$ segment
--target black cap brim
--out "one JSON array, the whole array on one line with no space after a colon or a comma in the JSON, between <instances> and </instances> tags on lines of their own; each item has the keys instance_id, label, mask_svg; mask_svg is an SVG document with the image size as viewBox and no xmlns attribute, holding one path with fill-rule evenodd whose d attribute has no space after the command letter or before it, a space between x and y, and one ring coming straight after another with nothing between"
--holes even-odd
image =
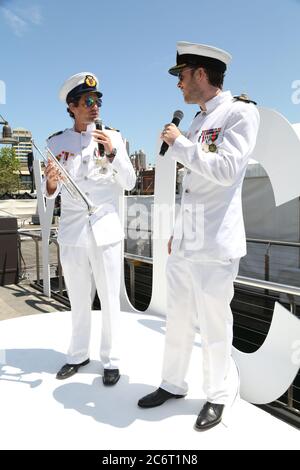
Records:
<instances>
[{"instance_id":1,"label":"black cap brim","mask_svg":"<svg viewBox=\"0 0 300 470\"><path fill-rule=\"evenodd\" d=\"M178 76L182 70L186 67L188 67L188 64L179 64L172 67L168 70L168 73L174 76Z\"/></svg>"},{"instance_id":2,"label":"black cap brim","mask_svg":"<svg viewBox=\"0 0 300 470\"><path fill-rule=\"evenodd\" d=\"M226 64L220 60L211 57L201 56L193 54L183 54L181 55L177 54L177 64L169 69L168 71L171 75L178 76L182 69L186 67L202 67L210 69L216 71L225 73L226 69Z\"/></svg>"},{"instance_id":3,"label":"black cap brim","mask_svg":"<svg viewBox=\"0 0 300 470\"><path fill-rule=\"evenodd\" d=\"M88 88L87 86L87 88L76 91L70 92L67 96L66 101L69 102L73 99L71 98L77 98L87 93L93 93L98 94L96 95L100 98L104 95L99 91L94 89L96 88L93 87Z\"/></svg>"}]
</instances>

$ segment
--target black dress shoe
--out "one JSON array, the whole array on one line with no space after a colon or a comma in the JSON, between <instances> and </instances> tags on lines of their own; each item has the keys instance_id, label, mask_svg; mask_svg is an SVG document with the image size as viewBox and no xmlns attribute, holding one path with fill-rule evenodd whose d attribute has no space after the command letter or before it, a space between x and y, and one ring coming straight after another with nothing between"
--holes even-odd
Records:
<instances>
[{"instance_id":1,"label":"black dress shoe","mask_svg":"<svg viewBox=\"0 0 300 470\"><path fill-rule=\"evenodd\" d=\"M61 380L66 379L77 373L78 369L83 366L88 364L90 361L90 359L88 359L78 364L65 364L59 371L56 376L57 379Z\"/></svg>"},{"instance_id":2,"label":"black dress shoe","mask_svg":"<svg viewBox=\"0 0 300 470\"><path fill-rule=\"evenodd\" d=\"M223 404L215 404L208 402L206 402L200 412L196 421L195 426L195 430L202 431L207 430L215 426L221 422L224 406Z\"/></svg>"},{"instance_id":3,"label":"black dress shoe","mask_svg":"<svg viewBox=\"0 0 300 470\"><path fill-rule=\"evenodd\" d=\"M109 385L107 386L115 385L118 381L120 378L120 376L119 369L104 369L104 374L102 379L104 385Z\"/></svg>"},{"instance_id":4,"label":"black dress shoe","mask_svg":"<svg viewBox=\"0 0 300 470\"><path fill-rule=\"evenodd\" d=\"M174 398L179 399L177 398L182 398L186 395L179 395L171 393L159 387L157 390L141 398L138 402L138 406L142 408L150 408L159 406L169 399Z\"/></svg>"}]
</instances>

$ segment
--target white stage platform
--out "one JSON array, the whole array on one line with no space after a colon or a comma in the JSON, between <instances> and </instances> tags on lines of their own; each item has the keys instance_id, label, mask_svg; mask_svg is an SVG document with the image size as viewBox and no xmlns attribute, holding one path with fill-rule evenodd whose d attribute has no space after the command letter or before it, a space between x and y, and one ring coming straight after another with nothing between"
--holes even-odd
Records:
<instances>
[{"instance_id":1,"label":"white stage platform","mask_svg":"<svg viewBox=\"0 0 300 470\"><path fill-rule=\"evenodd\" d=\"M138 408L136 403L139 398L153 390L159 385L164 336L164 319L142 314L122 313L122 377L116 386L109 388L103 386L101 376L102 369L98 357L98 343L100 336L100 312L93 312L93 329L91 353L91 363L68 380L60 381L55 379L56 372L65 361L64 352L68 344L70 329L70 312L58 312L16 318L0 322L0 363L1 399L0 404L1 430L0 449L157 449L161 450L210 449L300 449L299 431L254 406L241 400L237 401L232 409L231 418L227 426L221 424L211 430L201 433L194 431L193 426L204 399L201 389L201 354L200 337L194 348L188 379L190 390L185 399L171 400L161 407L145 410Z\"/></svg>"}]
</instances>

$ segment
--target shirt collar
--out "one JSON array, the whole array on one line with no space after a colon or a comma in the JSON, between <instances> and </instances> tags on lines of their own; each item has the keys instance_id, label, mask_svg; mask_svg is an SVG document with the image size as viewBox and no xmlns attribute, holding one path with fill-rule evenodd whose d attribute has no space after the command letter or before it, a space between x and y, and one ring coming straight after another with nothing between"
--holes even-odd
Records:
<instances>
[{"instance_id":1,"label":"shirt collar","mask_svg":"<svg viewBox=\"0 0 300 470\"><path fill-rule=\"evenodd\" d=\"M95 130L96 128L96 126L94 122L90 124L87 126L86 132L91 132Z\"/></svg>"},{"instance_id":2,"label":"shirt collar","mask_svg":"<svg viewBox=\"0 0 300 470\"><path fill-rule=\"evenodd\" d=\"M201 114L205 113L206 115L210 113L216 109L216 107L217 107L224 102L231 100L232 100L232 95L230 91L225 91L227 92L222 92L217 95L205 103L206 107L206 111L205 112L201 112Z\"/></svg>"},{"instance_id":3,"label":"shirt collar","mask_svg":"<svg viewBox=\"0 0 300 470\"><path fill-rule=\"evenodd\" d=\"M90 133L96 129L96 126L94 122L93 122L89 124L88 123L86 131L82 131L81 133L83 134ZM75 129L75 123L73 127L71 130L75 132L76 132Z\"/></svg>"}]
</instances>

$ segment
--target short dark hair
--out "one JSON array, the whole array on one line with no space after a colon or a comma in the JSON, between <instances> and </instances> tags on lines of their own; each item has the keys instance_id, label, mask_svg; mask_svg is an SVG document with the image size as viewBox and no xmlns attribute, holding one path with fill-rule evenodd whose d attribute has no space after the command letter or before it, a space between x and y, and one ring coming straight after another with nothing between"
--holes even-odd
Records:
<instances>
[{"instance_id":1,"label":"short dark hair","mask_svg":"<svg viewBox=\"0 0 300 470\"><path fill-rule=\"evenodd\" d=\"M80 96L74 97L71 99L67 101L67 104L73 103L76 106L74 107L78 107L78 106L81 96L79 95ZM71 118L75 119L75 114L70 111L69 107L67 107L67 111Z\"/></svg>"},{"instance_id":2,"label":"short dark hair","mask_svg":"<svg viewBox=\"0 0 300 470\"><path fill-rule=\"evenodd\" d=\"M222 72L205 68L205 72L206 71L209 83L213 86L222 89L225 75L225 72Z\"/></svg>"},{"instance_id":3,"label":"short dark hair","mask_svg":"<svg viewBox=\"0 0 300 470\"><path fill-rule=\"evenodd\" d=\"M205 71L206 72L209 84L215 87L217 87L221 89L223 88L223 84L225 75L225 72L218 71L202 67ZM200 66L193 68L193 75L195 71L196 70L202 66Z\"/></svg>"}]
</instances>

